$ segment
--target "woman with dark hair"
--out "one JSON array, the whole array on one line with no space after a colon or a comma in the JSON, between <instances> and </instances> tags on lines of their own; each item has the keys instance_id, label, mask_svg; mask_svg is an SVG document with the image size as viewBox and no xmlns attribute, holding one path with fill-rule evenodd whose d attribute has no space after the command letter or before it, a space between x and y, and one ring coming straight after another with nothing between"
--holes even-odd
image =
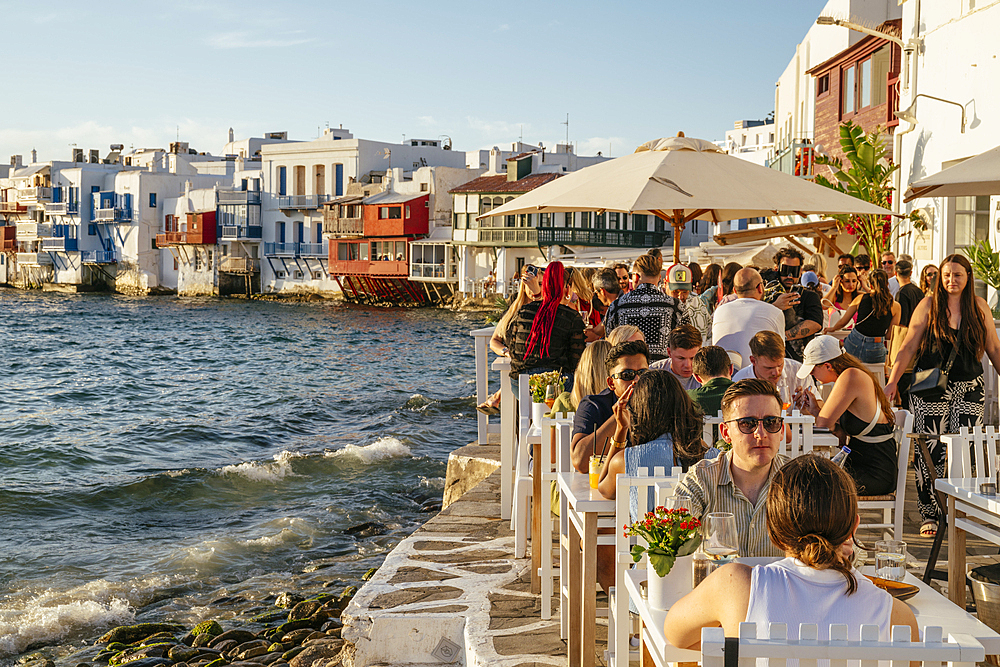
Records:
<instances>
[{"instance_id":1,"label":"woman with dark hair","mask_svg":"<svg viewBox=\"0 0 1000 667\"><path fill-rule=\"evenodd\" d=\"M828 313L831 325L836 322L846 308L858 297L865 293L860 290L860 282L857 270L851 265L844 265L834 279L829 292L822 302L823 307L828 309ZM843 326L852 326L857 319L856 312L849 322Z\"/></svg>"},{"instance_id":2,"label":"woman with dark hair","mask_svg":"<svg viewBox=\"0 0 1000 667\"><path fill-rule=\"evenodd\" d=\"M896 600L852 567L854 533L859 522L857 493L852 479L832 461L815 455L803 455L784 464L772 477L766 503L768 535L773 543L784 551L786 558L767 565L752 567L739 563L726 564L710 574L698 587L670 607L663 626L667 641L680 648L699 649L702 627L722 626L727 636L738 637L740 622L756 622L758 638L769 638L769 623L786 623L788 640L797 640L800 623L817 624L820 642L829 640L829 625L848 624L848 640L858 641L862 624L879 625L880 641L888 641L893 625L910 625L913 638L920 637L914 614L904 602Z\"/></svg>"},{"instance_id":3,"label":"woman with dark hair","mask_svg":"<svg viewBox=\"0 0 1000 667\"><path fill-rule=\"evenodd\" d=\"M615 498L615 479L618 474L637 475L639 467L663 466L668 470L676 465L685 469L705 456L708 449L702 440L703 414L671 372L663 370L647 370L622 395L613 407L616 429L600 474L598 489L605 498Z\"/></svg>"},{"instance_id":4,"label":"woman with dark hair","mask_svg":"<svg viewBox=\"0 0 1000 667\"><path fill-rule=\"evenodd\" d=\"M700 291L700 284L703 277L703 272L700 266L697 262L691 262L687 265L690 272L690 282L692 287L692 291L696 294Z\"/></svg>"},{"instance_id":5,"label":"woman with dark hair","mask_svg":"<svg viewBox=\"0 0 1000 667\"><path fill-rule=\"evenodd\" d=\"M703 425L703 414L671 372L663 370L649 370L642 373L626 390L613 407L616 429L607 449L599 479L598 490L606 499L616 498L616 479L619 474L637 475L639 467L653 468L661 465L668 473L675 464L686 468L709 455L718 455L718 449L708 449L702 439ZM614 558L612 549L598 551L598 580L606 589L614 583ZM638 496L634 488L630 503L634 517L638 511Z\"/></svg>"},{"instance_id":6,"label":"woman with dark hair","mask_svg":"<svg viewBox=\"0 0 1000 667\"><path fill-rule=\"evenodd\" d=\"M801 379L811 375L819 384L834 383L829 397L824 401L818 399L809 391L800 388L796 390L793 401L802 412L814 415L818 428L828 428L843 439L851 450L844 467L854 480L863 495L883 495L895 491L897 466L897 451L894 416L891 406L875 376L854 357L842 351L836 338L825 335L814 338L804 349L804 361L797 374Z\"/></svg>"},{"instance_id":7,"label":"woman with dark hair","mask_svg":"<svg viewBox=\"0 0 1000 667\"><path fill-rule=\"evenodd\" d=\"M719 284L719 279L722 269L721 265L716 263L712 263L705 269L698 286L697 295L705 294L709 289Z\"/></svg>"},{"instance_id":8,"label":"woman with dark hair","mask_svg":"<svg viewBox=\"0 0 1000 667\"><path fill-rule=\"evenodd\" d=\"M711 314L714 314L714 310L721 304L738 297L733 292L736 273L743 268L740 264L733 262L729 262L723 267L719 274L718 285L714 286L703 292L699 296L707 305Z\"/></svg>"},{"instance_id":9,"label":"woman with dark hair","mask_svg":"<svg viewBox=\"0 0 1000 667\"><path fill-rule=\"evenodd\" d=\"M915 432L930 434L929 448L938 476L943 476L947 450L937 437L943 433L958 433L960 427L982 425L984 410L984 381L981 360L984 353L988 355L995 369L1000 370L1000 345L990 309L985 300L974 295L972 269L967 257L953 253L942 261L935 289L918 304L911 318L908 331L885 388L890 401L895 396L899 380L912 359L916 358L914 373L935 368L948 369L946 390L937 394L919 396L910 392L910 410L913 414ZM922 457L917 457L917 484L918 508L924 520L920 530L922 536L934 537L943 508L938 507L928 471Z\"/></svg>"},{"instance_id":10,"label":"woman with dark hair","mask_svg":"<svg viewBox=\"0 0 1000 667\"><path fill-rule=\"evenodd\" d=\"M556 261L548 264L543 275L542 288L542 300L528 303L521 308L511 322L505 337L511 358L511 377L515 379L522 373L535 373L557 370L570 377L566 386L572 386L574 372L585 346L583 321L577 311L561 303L568 293L565 270L561 262Z\"/></svg>"},{"instance_id":11,"label":"woman with dark hair","mask_svg":"<svg viewBox=\"0 0 1000 667\"><path fill-rule=\"evenodd\" d=\"M892 325L899 325L901 310L900 304L895 301L889 289L887 273L879 268L870 273L871 293L858 295L850 304L839 320L826 329L823 333L830 333L844 327L853 317L856 323L844 341L844 350L863 363L883 363L887 355L886 337Z\"/></svg>"},{"instance_id":12,"label":"woman with dark hair","mask_svg":"<svg viewBox=\"0 0 1000 667\"><path fill-rule=\"evenodd\" d=\"M923 291L925 295L930 296L933 292L935 288L939 272L937 266L931 264L926 266L921 270L919 287Z\"/></svg>"}]
</instances>

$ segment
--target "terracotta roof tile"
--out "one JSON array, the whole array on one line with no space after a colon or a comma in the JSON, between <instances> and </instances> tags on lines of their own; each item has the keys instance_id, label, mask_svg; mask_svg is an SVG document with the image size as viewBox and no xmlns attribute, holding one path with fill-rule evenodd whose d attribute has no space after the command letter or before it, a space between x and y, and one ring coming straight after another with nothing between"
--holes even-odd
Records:
<instances>
[{"instance_id":1,"label":"terracotta roof tile","mask_svg":"<svg viewBox=\"0 0 1000 667\"><path fill-rule=\"evenodd\" d=\"M516 181L508 181L506 175L482 176L450 190L449 193L525 193L554 180L562 175L557 173L538 173L526 176Z\"/></svg>"}]
</instances>

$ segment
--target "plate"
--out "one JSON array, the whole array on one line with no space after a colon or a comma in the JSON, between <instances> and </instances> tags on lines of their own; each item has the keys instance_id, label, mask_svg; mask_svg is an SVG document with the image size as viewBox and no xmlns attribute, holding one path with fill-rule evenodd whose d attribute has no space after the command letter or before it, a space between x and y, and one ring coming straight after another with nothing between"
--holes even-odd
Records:
<instances>
[{"instance_id":1,"label":"plate","mask_svg":"<svg viewBox=\"0 0 1000 667\"><path fill-rule=\"evenodd\" d=\"M906 600L914 596L919 592L919 588L915 585L888 580L869 575L865 575L878 587L886 591L896 599L902 600Z\"/></svg>"}]
</instances>

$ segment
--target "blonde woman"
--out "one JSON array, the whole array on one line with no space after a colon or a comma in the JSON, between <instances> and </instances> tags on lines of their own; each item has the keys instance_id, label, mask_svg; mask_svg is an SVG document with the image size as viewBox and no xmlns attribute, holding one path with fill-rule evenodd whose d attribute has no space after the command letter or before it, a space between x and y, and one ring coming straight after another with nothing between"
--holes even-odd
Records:
<instances>
[{"instance_id":1,"label":"blonde woman","mask_svg":"<svg viewBox=\"0 0 1000 667\"><path fill-rule=\"evenodd\" d=\"M607 334L607 340L613 348L627 341L645 341L644 337L640 329L634 325L620 325Z\"/></svg>"},{"instance_id":2,"label":"blonde woman","mask_svg":"<svg viewBox=\"0 0 1000 667\"><path fill-rule=\"evenodd\" d=\"M607 387L608 373L605 358L613 345L606 340L599 340L588 346L582 355L575 374L573 386L570 391L565 391L557 397L551 409L552 413L563 413L574 412L582 399L586 396L599 393Z\"/></svg>"},{"instance_id":3,"label":"blonde woman","mask_svg":"<svg viewBox=\"0 0 1000 667\"><path fill-rule=\"evenodd\" d=\"M593 304L593 297L594 293L591 281L587 279L584 270L576 267L566 267L567 277L568 275L569 293L563 303L578 311L585 324L585 339L588 344L600 338L593 329L601 324L601 318Z\"/></svg>"}]
</instances>

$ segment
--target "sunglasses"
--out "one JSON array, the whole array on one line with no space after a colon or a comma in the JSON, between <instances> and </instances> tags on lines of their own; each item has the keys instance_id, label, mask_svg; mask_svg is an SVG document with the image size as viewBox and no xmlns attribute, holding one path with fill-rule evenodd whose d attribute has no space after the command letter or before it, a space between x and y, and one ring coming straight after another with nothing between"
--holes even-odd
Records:
<instances>
[{"instance_id":1,"label":"sunglasses","mask_svg":"<svg viewBox=\"0 0 1000 667\"><path fill-rule=\"evenodd\" d=\"M890 260L884 260L880 263L883 265L891 265L895 263L894 261Z\"/></svg>"},{"instance_id":2,"label":"sunglasses","mask_svg":"<svg viewBox=\"0 0 1000 667\"><path fill-rule=\"evenodd\" d=\"M801 269L801 266L781 265L779 272L782 277L799 277Z\"/></svg>"},{"instance_id":3,"label":"sunglasses","mask_svg":"<svg viewBox=\"0 0 1000 667\"><path fill-rule=\"evenodd\" d=\"M539 273L539 268L533 265L529 264L522 267L522 275L527 276L536 277Z\"/></svg>"},{"instance_id":4,"label":"sunglasses","mask_svg":"<svg viewBox=\"0 0 1000 667\"><path fill-rule=\"evenodd\" d=\"M617 379L627 382L630 382L638 378L641 374L645 373L648 369L639 369L635 370L629 369L621 370L616 374L612 374L611 377Z\"/></svg>"},{"instance_id":5,"label":"sunglasses","mask_svg":"<svg viewBox=\"0 0 1000 667\"><path fill-rule=\"evenodd\" d=\"M724 423L730 423L735 422L740 432L749 435L755 432L759 423L763 424L765 430L770 433L778 433L783 427L783 418L779 416L769 416L760 419L753 417L746 417L734 420L729 420Z\"/></svg>"}]
</instances>

